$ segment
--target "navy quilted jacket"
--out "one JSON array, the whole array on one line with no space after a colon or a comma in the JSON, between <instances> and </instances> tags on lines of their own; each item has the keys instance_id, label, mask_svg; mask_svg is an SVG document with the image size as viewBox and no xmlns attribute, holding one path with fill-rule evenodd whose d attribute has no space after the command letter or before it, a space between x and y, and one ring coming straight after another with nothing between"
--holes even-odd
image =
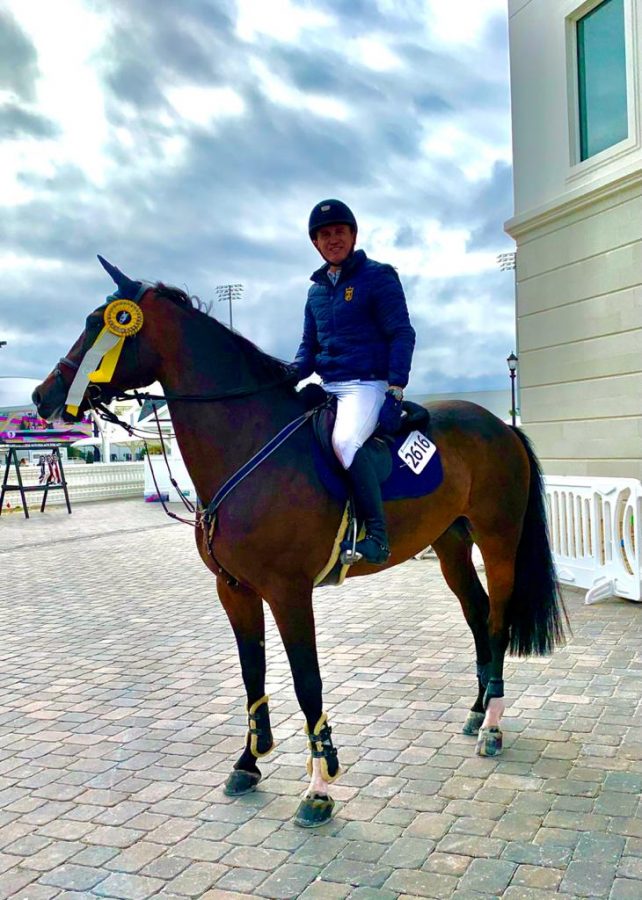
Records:
<instances>
[{"instance_id":1,"label":"navy quilted jacket","mask_svg":"<svg viewBox=\"0 0 642 900\"><path fill-rule=\"evenodd\" d=\"M404 292L397 274L392 266L369 259L363 250L358 250L343 264L337 286L333 285L327 274L327 264L310 276L313 283L309 291L305 309L303 336L295 360L301 380L316 372L326 381L369 380L385 380L390 384L405 387L408 380L415 340L415 331L410 323Z\"/></svg>"}]
</instances>

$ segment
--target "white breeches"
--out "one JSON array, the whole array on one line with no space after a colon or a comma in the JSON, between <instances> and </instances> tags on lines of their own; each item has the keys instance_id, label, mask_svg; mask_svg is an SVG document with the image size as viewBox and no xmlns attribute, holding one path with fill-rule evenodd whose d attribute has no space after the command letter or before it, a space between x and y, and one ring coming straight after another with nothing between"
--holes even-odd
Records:
<instances>
[{"instance_id":1,"label":"white breeches","mask_svg":"<svg viewBox=\"0 0 642 900\"><path fill-rule=\"evenodd\" d=\"M344 469L349 468L357 451L373 433L377 425L380 411L384 401L388 384L384 381L347 381L323 383L323 388L329 393L337 396L337 414L332 438L333 448Z\"/></svg>"}]
</instances>

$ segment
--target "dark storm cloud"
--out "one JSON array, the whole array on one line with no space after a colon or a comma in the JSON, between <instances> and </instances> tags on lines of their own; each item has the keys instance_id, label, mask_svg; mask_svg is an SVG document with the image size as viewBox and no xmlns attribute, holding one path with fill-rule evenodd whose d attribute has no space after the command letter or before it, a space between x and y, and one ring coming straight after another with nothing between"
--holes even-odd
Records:
<instances>
[{"instance_id":1,"label":"dark storm cloud","mask_svg":"<svg viewBox=\"0 0 642 900\"><path fill-rule=\"evenodd\" d=\"M41 138L53 137L59 133L59 129L52 121L41 115L30 112L13 103L8 103L0 108L0 139L9 139L26 136Z\"/></svg>"},{"instance_id":2,"label":"dark storm cloud","mask_svg":"<svg viewBox=\"0 0 642 900\"><path fill-rule=\"evenodd\" d=\"M498 161L489 176L474 182L461 173L466 160L460 153L427 160L423 142L447 122L474 123L475 132L500 146L506 137L508 112L504 20L491 21L483 48L423 46L417 27L419 4L380 7L372 2L320 0L310 7L340 17L340 40L310 30L294 45L259 36L256 43L243 42L235 33L235 3L198 0L182 5L178 16L174 0L94 0L92 5L109 16L105 42L96 59L110 131L105 149L112 165L99 188L78 165L59 165L53 174L22 173L21 183L33 190L33 199L3 211L0 221L0 243L6 252L59 264L31 272L19 268L3 286L19 313L19 326L35 342L2 350L13 371L48 370L73 342L87 315L112 288L94 258L99 251L133 277L178 284L210 300L218 283L243 281L246 293L234 311L234 324L271 353L290 359L298 345L308 274L319 263L304 231L308 208L322 196L341 196L354 205L360 218L385 219L396 228L391 252L422 246L426 219L470 231L470 249L503 249L502 222L510 212L510 169ZM489 274L439 283L402 274L422 348L413 390L447 390L466 374L443 374L435 363L434 348L465 346L489 362L472 379L480 388L498 386L495 359L505 360L504 337L472 330L456 317L445 325L435 311L494 290L500 304L511 304L510 285ZM170 90L184 85L233 88L243 99L246 114L201 124L177 118L170 102ZM302 106L278 104L260 84L252 65L257 59L293 90L342 102L348 112L344 120L325 118ZM394 35L393 49L402 65L376 72L341 50L344 37ZM21 54L23 71L36 75L36 53L18 32L14 58ZM171 158L165 147L169 139L183 140L182 152ZM122 141L117 129L125 129L132 144Z\"/></svg>"},{"instance_id":3,"label":"dark storm cloud","mask_svg":"<svg viewBox=\"0 0 642 900\"><path fill-rule=\"evenodd\" d=\"M49 197L37 198L0 218L0 242L6 249L29 254L35 258L61 261L65 266L84 262L95 253L101 242L120 232L122 228L118 218L116 201L110 206L94 197L83 201L78 199L68 206L56 201L61 196L71 197L86 181L74 171L53 180L49 187L53 187ZM45 178L30 178L31 182L39 185L45 191Z\"/></svg>"},{"instance_id":4,"label":"dark storm cloud","mask_svg":"<svg viewBox=\"0 0 642 900\"><path fill-rule=\"evenodd\" d=\"M488 19L484 32L483 39L487 53L495 58L499 65L503 65L504 69L508 71L508 51L509 47L508 38L508 24L506 16L502 12L497 12Z\"/></svg>"},{"instance_id":5,"label":"dark storm cloud","mask_svg":"<svg viewBox=\"0 0 642 900\"><path fill-rule=\"evenodd\" d=\"M35 82L38 75L37 53L32 43L9 12L0 8L0 88L12 91L22 99L28 101L33 100Z\"/></svg>"},{"instance_id":6,"label":"dark storm cloud","mask_svg":"<svg viewBox=\"0 0 642 900\"><path fill-rule=\"evenodd\" d=\"M463 275L429 282L421 279L405 283L417 335L416 356L412 384L415 393L496 389L504 386L505 360L515 341L511 329L514 307L514 286L510 274L497 271L483 275ZM470 319L463 304L467 304L477 310L477 317Z\"/></svg>"},{"instance_id":7,"label":"dark storm cloud","mask_svg":"<svg viewBox=\"0 0 642 900\"><path fill-rule=\"evenodd\" d=\"M417 29L417 21L421 19L422 11L422 3L415 0L404 0L404 2L382 4L374 0L315 0L314 9L334 15L341 24L341 36L361 35L365 32L387 31L400 35L411 33Z\"/></svg>"},{"instance_id":8,"label":"dark storm cloud","mask_svg":"<svg viewBox=\"0 0 642 900\"><path fill-rule=\"evenodd\" d=\"M418 245L422 239L420 233L410 225L407 224L400 227L397 231L395 238L394 245L400 248L406 248Z\"/></svg>"},{"instance_id":9,"label":"dark storm cloud","mask_svg":"<svg viewBox=\"0 0 642 900\"><path fill-rule=\"evenodd\" d=\"M422 114L438 113L443 114L450 112L453 108L452 104L447 101L442 97L436 94L427 92L413 97L413 104L417 113Z\"/></svg>"},{"instance_id":10,"label":"dark storm cloud","mask_svg":"<svg viewBox=\"0 0 642 900\"><path fill-rule=\"evenodd\" d=\"M232 4L195 1L181 5L179 14L174 0L138 0L134 5L124 0L101 1L98 6L113 16L113 29L107 52L102 60L107 85L117 99L146 109L164 105L163 88L168 81L181 80L209 86L222 80L229 71L229 63L236 41L233 31Z\"/></svg>"},{"instance_id":11,"label":"dark storm cloud","mask_svg":"<svg viewBox=\"0 0 642 900\"><path fill-rule=\"evenodd\" d=\"M498 243L508 243L509 239L501 234L503 223L512 215L513 205L513 191L512 168L506 163L498 162L494 165L491 177L480 185L477 195L473 201L479 211L481 221L472 228L467 247L471 250L486 250L498 247Z\"/></svg>"},{"instance_id":12,"label":"dark storm cloud","mask_svg":"<svg viewBox=\"0 0 642 900\"><path fill-rule=\"evenodd\" d=\"M130 103L139 109L156 109L164 104L164 97L156 78L152 73L147 62L139 58L122 59L115 65L111 67L106 77L106 82L114 96Z\"/></svg>"},{"instance_id":13,"label":"dark storm cloud","mask_svg":"<svg viewBox=\"0 0 642 900\"><path fill-rule=\"evenodd\" d=\"M257 94L252 101L251 126L242 118L227 125L224 136L211 136L201 133L194 135L191 147L190 168L195 164L201 174L209 172L216 179L212 186L219 191L218 179L222 176L242 191L266 191L278 197L285 185L296 186L307 182L313 169L322 165L325 177L340 185L358 185L370 181L367 142L362 135L355 134L349 123L333 122L329 128L328 122L305 111L277 107Z\"/></svg>"},{"instance_id":14,"label":"dark storm cloud","mask_svg":"<svg viewBox=\"0 0 642 900\"><path fill-rule=\"evenodd\" d=\"M278 73L288 78L299 89L335 97L348 98L358 102L368 102L381 97L381 86L367 77L367 72L361 71L353 65L347 65L344 56L336 49L329 47L323 52L311 53L301 46L275 46L272 53L272 67Z\"/></svg>"}]
</instances>

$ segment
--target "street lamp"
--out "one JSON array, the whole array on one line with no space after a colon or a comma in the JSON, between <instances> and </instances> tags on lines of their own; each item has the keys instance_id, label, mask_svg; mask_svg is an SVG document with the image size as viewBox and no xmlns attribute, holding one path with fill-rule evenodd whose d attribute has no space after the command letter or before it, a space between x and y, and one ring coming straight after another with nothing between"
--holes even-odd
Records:
<instances>
[{"instance_id":1,"label":"street lamp","mask_svg":"<svg viewBox=\"0 0 642 900\"><path fill-rule=\"evenodd\" d=\"M507 358L507 364L509 369L509 373L511 381L511 415L512 425L516 426L516 408L515 381L518 361L518 357L513 351Z\"/></svg>"},{"instance_id":2,"label":"street lamp","mask_svg":"<svg viewBox=\"0 0 642 900\"><path fill-rule=\"evenodd\" d=\"M1 348L7 344L7 341L1 340L0 343L0 348Z\"/></svg>"},{"instance_id":3,"label":"street lamp","mask_svg":"<svg viewBox=\"0 0 642 900\"><path fill-rule=\"evenodd\" d=\"M229 324L230 330L233 330L232 315L232 302L241 298L243 291L243 284L227 284L225 285L220 285L216 287L217 298L219 302L227 300L229 305Z\"/></svg>"}]
</instances>

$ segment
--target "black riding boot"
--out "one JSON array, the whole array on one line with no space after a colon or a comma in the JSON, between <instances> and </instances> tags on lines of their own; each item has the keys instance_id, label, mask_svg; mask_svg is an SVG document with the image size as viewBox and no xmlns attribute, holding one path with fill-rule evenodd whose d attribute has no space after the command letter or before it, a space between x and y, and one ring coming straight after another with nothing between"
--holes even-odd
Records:
<instances>
[{"instance_id":1,"label":"black riding boot","mask_svg":"<svg viewBox=\"0 0 642 900\"><path fill-rule=\"evenodd\" d=\"M355 553L369 563L383 565L388 561L390 554L384 511L379 480L367 450L361 447L355 455L353 462L347 472L350 479L358 519L365 524L366 537L356 543ZM352 550L352 544L348 541L342 544L342 550ZM358 561L358 556L354 561Z\"/></svg>"}]
</instances>

